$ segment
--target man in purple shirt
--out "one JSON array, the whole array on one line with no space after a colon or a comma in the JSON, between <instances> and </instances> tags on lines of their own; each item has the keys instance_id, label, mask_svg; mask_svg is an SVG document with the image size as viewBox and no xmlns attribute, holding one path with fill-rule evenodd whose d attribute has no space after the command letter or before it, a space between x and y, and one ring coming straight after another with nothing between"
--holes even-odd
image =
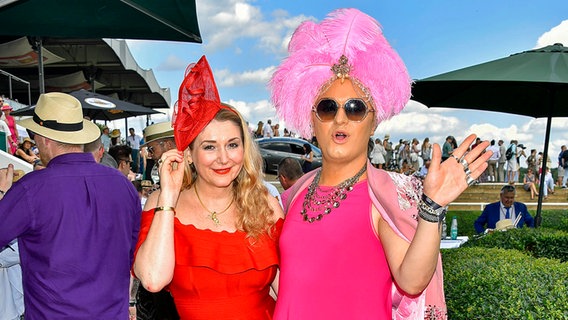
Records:
<instances>
[{"instance_id":1,"label":"man in purple shirt","mask_svg":"<svg viewBox=\"0 0 568 320\"><path fill-rule=\"evenodd\" d=\"M59 93L47 93L40 96L32 118L23 120L18 123L26 128L38 146L42 162L46 165L45 169L28 173L11 187L0 181L0 207L0 249L17 237L19 245L23 278L26 320L45 319L128 319L130 269L139 229L141 209L139 198L133 185L118 170L97 164L90 153L83 153L83 145L99 138L100 131L94 123L84 120L80 102L70 95ZM11 170L2 169L0 177L9 177Z\"/></svg>"}]
</instances>

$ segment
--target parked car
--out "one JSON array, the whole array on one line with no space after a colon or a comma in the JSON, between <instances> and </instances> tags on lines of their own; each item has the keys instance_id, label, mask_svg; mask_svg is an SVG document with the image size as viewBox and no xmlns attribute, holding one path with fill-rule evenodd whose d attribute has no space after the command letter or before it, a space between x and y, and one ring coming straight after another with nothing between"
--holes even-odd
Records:
<instances>
[{"instance_id":1,"label":"parked car","mask_svg":"<svg viewBox=\"0 0 568 320\"><path fill-rule=\"evenodd\" d=\"M266 172L276 172L279 164L281 160L287 157L291 157L297 159L302 164L304 160L301 160L301 157L304 153L303 145L307 142L311 146L314 156L312 164L312 169L320 167L322 162L322 153L319 148L305 140L288 137L275 137L271 138L260 138L255 140L258 144L263 161L263 170Z\"/></svg>"}]
</instances>

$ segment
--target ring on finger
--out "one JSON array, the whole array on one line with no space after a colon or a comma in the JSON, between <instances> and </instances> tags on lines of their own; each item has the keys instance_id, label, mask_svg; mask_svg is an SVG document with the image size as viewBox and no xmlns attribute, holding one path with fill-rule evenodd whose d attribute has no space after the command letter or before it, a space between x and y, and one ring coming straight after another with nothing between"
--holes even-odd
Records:
<instances>
[{"instance_id":1,"label":"ring on finger","mask_svg":"<svg viewBox=\"0 0 568 320\"><path fill-rule=\"evenodd\" d=\"M468 175L468 178L471 174L471 172L469 168L465 168L464 170L467 177Z\"/></svg>"},{"instance_id":2,"label":"ring on finger","mask_svg":"<svg viewBox=\"0 0 568 320\"><path fill-rule=\"evenodd\" d=\"M459 163L460 162L460 158L459 158L456 156L452 154L452 155L449 156L453 158Z\"/></svg>"},{"instance_id":3,"label":"ring on finger","mask_svg":"<svg viewBox=\"0 0 568 320\"><path fill-rule=\"evenodd\" d=\"M469 168L469 163L465 159L463 156L459 161L459 162L464 168L464 170L468 170Z\"/></svg>"},{"instance_id":4,"label":"ring on finger","mask_svg":"<svg viewBox=\"0 0 568 320\"><path fill-rule=\"evenodd\" d=\"M163 164L163 159L159 159L157 162L159 167L160 165L161 167L162 162Z\"/></svg>"},{"instance_id":5,"label":"ring on finger","mask_svg":"<svg viewBox=\"0 0 568 320\"><path fill-rule=\"evenodd\" d=\"M466 175L466 181L468 185L469 186L470 186L476 183L476 180L471 177L470 175Z\"/></svg>"}]
</instances>

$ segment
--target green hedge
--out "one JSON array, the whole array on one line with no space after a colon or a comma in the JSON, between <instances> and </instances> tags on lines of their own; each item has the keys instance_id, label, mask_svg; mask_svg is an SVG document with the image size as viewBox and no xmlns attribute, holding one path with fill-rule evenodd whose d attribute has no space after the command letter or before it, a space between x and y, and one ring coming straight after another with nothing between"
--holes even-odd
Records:
<instances>
[{"instance_id":1,"label":"green hedge","mask_svg":"<svg viewBox=\"0 0 568 320\"><path fill-rule=\"evenodd\" d=\"M542 222L541 227L565 231L568 232L568 210L551 210L549 211L542 211ZM530 212L533 216L537 213Z\"/></svg>"},{"instance_id":2,"label":"green hedge","mask_svg":"<svg viewBox=\"0 0 568 320\"><path fill-rule=\"evenodd\" d=\"M463 246L468 247L473 246L491 248L513 249L525 252L537 258L543 257L545 258L558 259L563 262L568 261L568 232L544 228L533 229L531 228L524 228L522 229L514 229L504 232L495 232L479 238L472 238Z\"/></svg>"},{"instance_id":3,"label":"green hedge","mask_svg":"<svg viewBox=\"0 0 568 320\"><path fill-rule=\"evenodd\" d=\"M472 247L446 250L442 250L444 271L446 300L448 308L448 316L450 320L471 319L568 319L568 263L562 263L557 260L543 258L537 259L516 250Z\"/></svg>"}]
</instances>

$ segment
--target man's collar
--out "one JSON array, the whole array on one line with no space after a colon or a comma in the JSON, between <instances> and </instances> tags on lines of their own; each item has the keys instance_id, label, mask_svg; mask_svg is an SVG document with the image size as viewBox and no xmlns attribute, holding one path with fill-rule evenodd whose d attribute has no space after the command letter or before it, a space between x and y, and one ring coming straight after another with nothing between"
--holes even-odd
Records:
<instances>
[{"instance_id":1,"label":"man's collar","mask_svg":"<svg viewBox=\"0 0 568 320\"><path fill-rule=\"evenodd\" d=\"M506 208L504 204L500 201L499 200L500 204L500 207L505 208ZM514 203L516 202L513 202L510 207L514 207Z\"/></svg>"}]
</instances>

